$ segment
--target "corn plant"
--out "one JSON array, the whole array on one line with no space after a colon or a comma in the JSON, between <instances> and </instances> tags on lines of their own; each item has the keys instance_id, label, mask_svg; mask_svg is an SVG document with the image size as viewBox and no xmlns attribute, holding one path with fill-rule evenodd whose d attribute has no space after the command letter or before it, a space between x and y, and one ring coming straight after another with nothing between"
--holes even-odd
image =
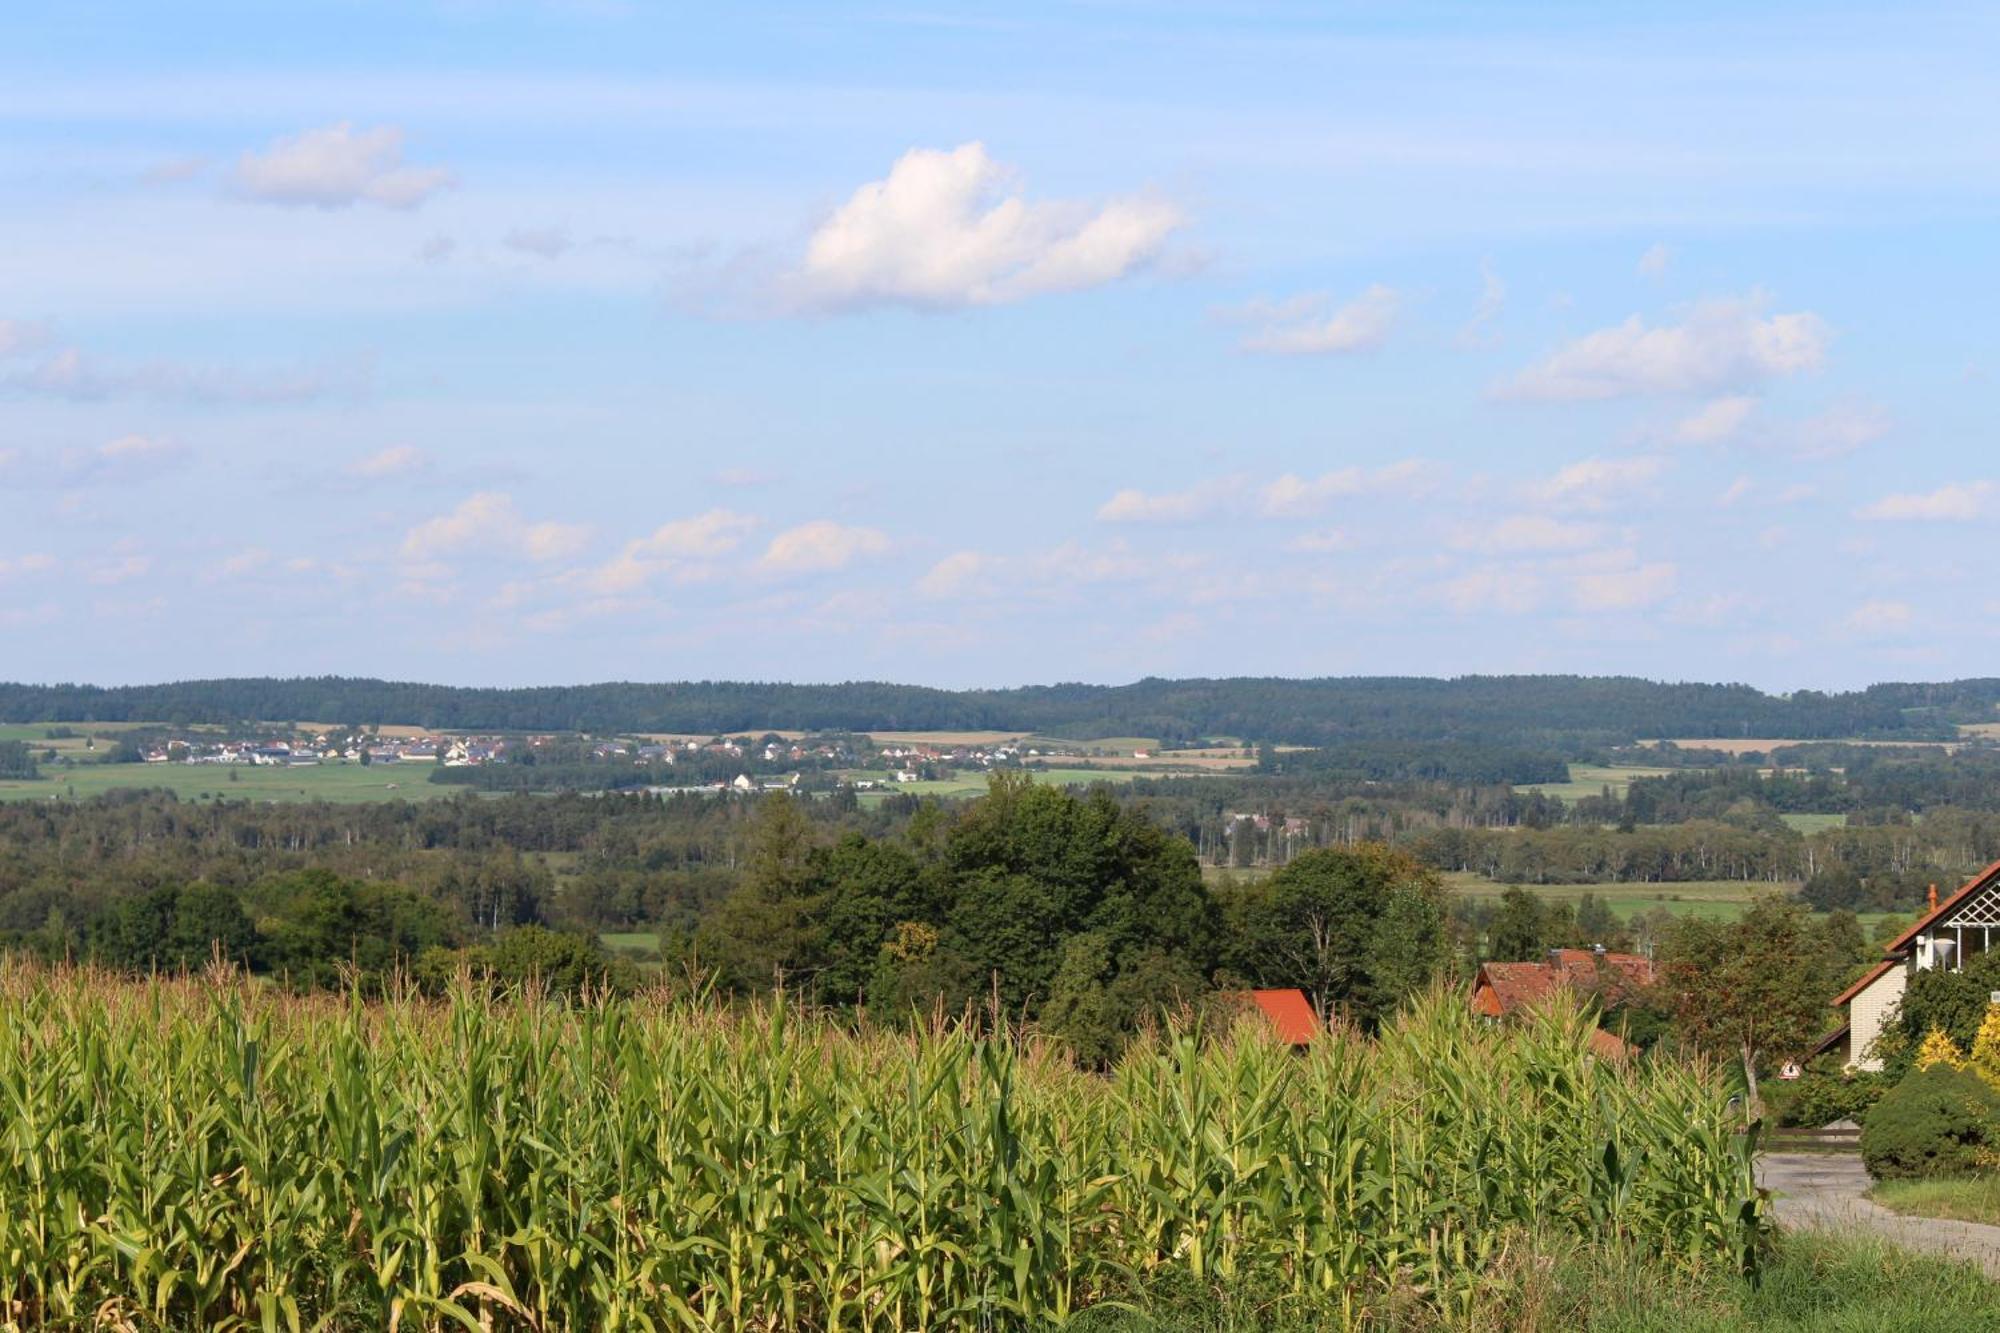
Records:
<instances>
[{"instance_id":1,"label":"corn plant","mask_svg":"<svg viewBox=\"0 0 2000 1333\"><path fill-rule=\"evenodd\" d=\"M1109 1077L1081 1071L1030 1033L994 1036L942 1023L909 1031L852 1030L776 1002L739 1009L655 997L565 1005L465 990L442 1001L291 998L230 977L132 982L18 968L0 971L0 1322L9 1327L873 1330L1054 1325L1165 1272L1219 1284L1252 1279L1330 1302L1357 1326L1414 1297L1444 1321L1466 1318L1520 1236L1615 1237L1687 1266L1753 1262L1766 1229L1743 1133L1712 1070L1667 1060L1612 1067L1589 1055L1587 1017L1555 1007L1517 1030L1485 1026L1453 995L1430 996L1374 1041L1338 1032L1297 1055L1252 1029L1170 1029L1138 1043Z\"/></svg>"}]
</instances>

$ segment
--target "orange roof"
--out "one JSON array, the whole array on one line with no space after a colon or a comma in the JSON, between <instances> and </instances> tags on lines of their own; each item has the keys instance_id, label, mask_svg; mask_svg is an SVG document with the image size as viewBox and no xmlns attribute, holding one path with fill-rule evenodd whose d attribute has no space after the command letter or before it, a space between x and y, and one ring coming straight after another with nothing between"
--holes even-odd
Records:
<instances>
[{"instance_id":1,"label":"orange roof","mask_svg":"<svg viewBox=\"0 0 2000 1333\"><path fill-rule=\"evenodd\" d=\"M1896 965L1896 960L1884 960L1873 967L1854 983L1830 1002L1834 1008L1848 1003L1860 992L1890 969Z\"/></svg>"},{"instance_id":2,"label":"orange roof","mask_svg":"<svg viewBox=\"0 0 2000 1333\"><path fill-rule=\"evenodd\" d=\"M1321 1033L1322 1026L1310 1002L1301 990L1294 988L1258 989L1249 992L1249 998L1267 1017L1279 1039L1295 1046L1307 1045Z\"/></svg>"},{"instance_id":3,"label":"orange roof","mask_svg":"<svg viewBox=\"0 0 2000 1333\"><path fill-rule=\"evenodd\" d=\"M1599 955L1589 949L1554 950L1543 961L1483 963L1475 980L1474 1005L1483 1014L1496 1018L1542 1000L1560 985L1598 986L1610 993L1650 985L1654 978L1653 961L1637 955L1610 953Z\"/></svg>"},{"instance_id":4,"label":"orange roof","mask_svg":"<svg viewBox=\"0 0 2000 1333\"><path fill-rule=\"evenodd\" d=\"M2000 861L1996 861L1977 874L1956 892L1921 917L1899 937L1885 947L1885 952L1893 955L1899 952L1934 921L1946 914L1975 892L2000 879Z\"/></svg>"}]
</instances>

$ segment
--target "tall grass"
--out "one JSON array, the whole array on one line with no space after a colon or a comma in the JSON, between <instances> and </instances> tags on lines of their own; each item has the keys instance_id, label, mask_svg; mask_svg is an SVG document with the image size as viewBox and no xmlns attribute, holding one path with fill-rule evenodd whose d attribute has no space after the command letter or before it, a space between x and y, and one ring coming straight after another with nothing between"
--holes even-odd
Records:
<instances>
[{"instance_id":1,"label":"tall grass","mask_svg":"<svg viewBox=\"0 0 2000 1333\"><path fill-rule=\"evenodd\" d=\"M1246 1029L1210 1040L1182 1030L1141 1043L1108 1079L1078 1072L1046 1046L957 1030L853 1033L773 1004L740 1013L663 999L567 1006L459 994L442 1003L281 998L220 980L137 983L17 970L0 974L0 1299L12 1323L290 1329L318 1327L889 1329L1050 1324L1159 1280L1252 1285L1304 1299L1353 1326L1411 1307L1444 1322L1471 1323L1526 1234L1623 1244L1690 1271L1751 1263L1766 1233L1743 1136L1709 1072L1669 1061L1615 1069L1587 1054L1588 1022L1560 1011L1505 1033L1470 1018L1460 997L1433 996L1376 1041L1337 1035L1299 1057Z\"/></svg>"}]
</instances>

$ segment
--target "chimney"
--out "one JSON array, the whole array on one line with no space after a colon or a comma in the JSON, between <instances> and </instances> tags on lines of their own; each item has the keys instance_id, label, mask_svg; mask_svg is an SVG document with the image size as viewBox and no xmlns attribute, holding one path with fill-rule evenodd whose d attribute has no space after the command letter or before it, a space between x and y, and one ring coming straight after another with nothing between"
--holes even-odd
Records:
<instances>
[{"instance_id":1,"label":"chimney","mask_svg":"<svg viewBox=\"0 0 2000 1333\"><path fill-rule=\"evenodd\" d=\"M1928 910L1932 912L1936 911L1938 903L1937 894L1937 887L1934 882L1929 886L1928 893Z\"/></svg>"},{"instance_id":2,"label":"chimney","mask_svg":"<svg viewBox=\"0 0 2000 1333\"><path fill-rule=\"evenodd\" d=\"M1597 943L1592 946L1592 951L1595 957L1602 959L1606 953L1606 949L1603 944Z\"/></svg>"}]
</instances>

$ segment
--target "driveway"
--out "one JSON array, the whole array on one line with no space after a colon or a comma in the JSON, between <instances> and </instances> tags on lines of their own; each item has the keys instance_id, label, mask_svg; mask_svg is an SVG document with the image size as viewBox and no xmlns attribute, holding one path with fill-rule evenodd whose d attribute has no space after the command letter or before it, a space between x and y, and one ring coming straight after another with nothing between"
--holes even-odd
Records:
<instances>
[{"instance_id":1,"label":"driveway","mask_svg":"<svg viewBox=\"0 0 2000 1333\"><path fill-rule=\"evenodd\" d=\"M1980 1263L1990 1275L2000 1278L2000 1226L1905 1216L1882 1207L1863 1197L1871 1182L1858 1155L1828 1153L1766 1153L1759 1158L1758 1182L1773 1192L1774 1216L1785 1228L1867 1229L1904 1247Z\"/></svg>"}]
</instances>

